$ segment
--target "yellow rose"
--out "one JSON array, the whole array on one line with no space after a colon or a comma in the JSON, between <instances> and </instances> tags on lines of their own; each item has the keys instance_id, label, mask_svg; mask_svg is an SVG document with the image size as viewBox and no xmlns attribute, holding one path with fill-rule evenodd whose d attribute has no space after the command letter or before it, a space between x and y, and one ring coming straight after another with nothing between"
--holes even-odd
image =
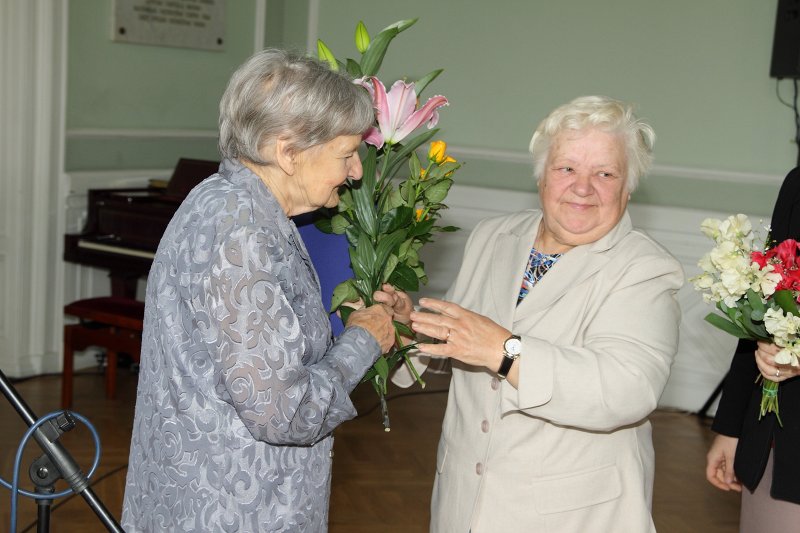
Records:
<instances>
[{"instance_id":1,"label":"yellow rose","mask_svg":"<svg viewBox=\"0 0 800 533\"><path fill-rule=\"evenodd\" d=\"M430 149L428 155L428 159L433 162L440 164L444 161L446 157L447 144L443 141L433 141L430 146Z\"/></svg>"}]
</instances>

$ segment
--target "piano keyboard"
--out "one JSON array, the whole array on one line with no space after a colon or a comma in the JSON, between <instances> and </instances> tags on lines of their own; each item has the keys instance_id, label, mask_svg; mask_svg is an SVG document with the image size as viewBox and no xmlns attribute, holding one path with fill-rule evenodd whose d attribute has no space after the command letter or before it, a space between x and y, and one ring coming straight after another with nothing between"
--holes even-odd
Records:
<instances>
[{"instance_id":1,"label":"piano keyboard","mask_svg":"<svg viewBox=\"0 0 800 533\"><path fill-rule=\"evenodd\" d=\"M149 259L153 259L156 256L154 252L133 249L120 246L108 245L86 240L78 240L78 247L86 249L118 254Z\"/></svg>"}]
</instances>

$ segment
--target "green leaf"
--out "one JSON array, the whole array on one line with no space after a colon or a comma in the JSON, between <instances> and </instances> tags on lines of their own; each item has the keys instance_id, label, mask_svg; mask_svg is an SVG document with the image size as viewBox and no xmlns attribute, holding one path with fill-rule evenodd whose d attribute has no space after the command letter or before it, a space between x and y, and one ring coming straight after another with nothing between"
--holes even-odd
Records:
<instances>
[{"instance_id":1,"label":"green leaf","mask_svg":"<svg viewBox=\"0 0 800 533\"><path fill-rule=\"evenodd\" d=\"M378 375L382 378L384 382L387 381L390 369L387 360L383 357L379 357L374 364L373 367L376 371Z\"/></svg>"},{"instance_id":2,"label":"green leaf","mask_svg":"<svg viewBox=\"0 0 800 533\"><path fill-rule=\"evenodd\" d=\"M369 238L360 238L355 249L349 249L351 262L355 276L360 281L370 281L374 279L375 262L375 251Z\"/></svg>"},{"instance_id":3,"label":"green leaf","mask_svg":"<svg viewBox=\"0 0 800 533\"><path fill-rule=\"evenodd\" d=\"M788 290L779 290L774 293L773 299L785 313L791 313L796 317L800 316L800 312L798 312L798 306L792 291Z\"/></svg>"},{"instance_id":4,"label":"green leaf","mask_svg":"<svg viewBox=\"0 0 800 533\"><path fill-rule=\"evenodd\" d=\"M411 328L405 324L397 321L393 321L396 331L402 335L413 338L415 335Z\"/></svg>"},{"instance_id":5,"label":"green leaf","mask_svg":"<svg viewBox=\"0 0 800 533\"><path fill-rule=\"evenodd\" d=\"M392 24L383 30L384 31L393 28L397 29L398 33L399 33L407 29L413 25L418 21L418 18L411 19L407 19L401 20Z\"/></svg>"},{"instance_id":6,"label":"green leaf","mask_svg":"<svg viewBox=\"0 0 800 533\"><path fill-rule=\"evenodd\" d=\"M381 283L386 283L390 277L399 261L399 257L395 254L391 254L388 258L383 268L381 279Z\"/></svg>"},{"instance_id":7,"label":"green leaf","mask_svg":"<svg viewBox=\"0 0 800 533\"><path fill-rule=\"evenodd\" d=\"M419 256L418 251L410 247L406 252L404 258L404 263L412 267L418 266L419 262Z\"/></svg>"},{"instance_id":8,"label":"green leaf","mask_svg":"<svg viewBox=\"0 0 800 533\"><path fill-rule=\"evenodd\" d=\"M435 219L429 219L417 223L412 229L409 233L409 236L420 236L429 232L435 223Z\"/></svg>"},{"instance_id":9,"label":"green leaf","mask_svg":"<svg viewBox=\"0 0 800 533\"><path fill-rule=\"evenodd\" d=\"M372 297L374 290L368 283L365 279L354 279L354 284L361 298L367 306L372 305Z\"/></svg>"},{"instance_id":10,"label":"green leaf","mask_svg":"<svg viewBox=\"0 0 800 533\"><path fill-rule=\"evenodd\" d=\"M388 199L385 208L388 210L404 205L404 200L399 190L393 189L389 193Z\"/></svg>"},{"instance_id":11,"label":"green leaf","mask_svg":"<svg viewBox=\"0 0 800 533\"><path fill-rule=\"evenodd\" d=\"M346 326L350 315L355 309L349 306L343 306L339 308L339 313L343 324Z\"/></svg>"},{"instance_id":12,"label":"green leaf","mask_svg":"<svg viewBox=\"0 0 800 533\"><path fill-rule=\"evenodd\" d=\"M426 189L424 194L426 199L431 202L436 203L443 201L446 197L453 182L449 179L443 179Z\"/></svg>"},{"instance_id":13,"label":"green leaf","mask_svg":"<svg viewBox=\"0 0 800 533\"><path fill-rule=\"evenodd\" d=\"M355 226L351 225L346 229L345 234L347 238L349 244L351 248L355 248L362 237L362 235L366 235L362 231ZM367 235L363 238L369 238Z\"/></svg>"},{"instance_id":14,"label":"green leaf","mask_svg":"<svg viewBox=\"0 0 800 533\"><path fill-rule=\"evenodd\" d=\"M338 207L339 212L351 210L353 206L353 202L352 191L350 187L340 187L339 191L339 195L340 201Z\"/></svg>"},{"instance_id":15,"label":"green leaf","mask_svg":"<svg viewBox=\"0 0 800 533\"><path fill-rule=\"evenodd\" d=\"M454 161L450 161L437 166L432 169L429 175L429 179L437 179L443 177L461 167L461 163Z\"/></svg>"},{"instance_id":16,"label":"green leaf","mask_svg":"<svg viewBox=\"0 0 800 533\"><path fill-rule=\"evenodd\" d=\"M332 223L332 218L323 217L315 220L314 225L322 232L328 234L333 234Z\"/></svg>"},{"instance_id":17,"label":"green leaf","mask_svg":"<svg viewBox=\"0 0 800 533\"><path fill-rule=\"evenodd\" d=\"M368 145L367 152L362 160L363 175L360 183L364 183L368 190L375 191L377 175L376 177L377 163L377 148L372 145Z\"/></svg>"},{"instance_id":18,"label":"green leaf","mask_svg":"<svg viewBox=\"0 0 800 533\"><path fill-rule=\"evenodd\" d=\"M338 71L339 67L338 63L334 55L327 45L320 39L318 39L317 42L318 55L319 59L327 63L332 71Z\"/></svg>"},{"instance_id":19,"label":"green leaf","mask_svg":"<svg viewBox=\"0 0 800 533\"><path fill-rule=\"evenodd\" d=\"M751 289L747 289L746 298L751 307L755 311L760 311L762 316L766 309L766 304L762 300L761 296Z\"/></svg>"},{"instance_id":20,"label":"green leaf","mask_svg":"<svg viewBox=\"0 0 800 533\"><path fill-rule=\"evenodd\" d=\"M414 211L412 208L405 206L400 206L385 213L380 222L380 229L381 233L391 233L398 229L409 225L413 220Z\"/></svg>"},{"instance_id":21,"label":"green leaf","mask_svg":"<svg viewBox=\"0 0 800 533\"><path fill-rule=\"evenodd\" d=\"M390 277L388 282L401 290L407 292L417 291L419 288L419 280L415 272L408 266L403 263L399 263Z\"/></svg>"},{"instance_id":22,"label":"green leaf","mask_svg":"<svg viewBox=\"0 0 800 533\"><path fill-rule=\"evenodd\" d=\"M743 311L739 319L739 322L745 331L750 334L751 338L766 340L770 337L765 327L763 324L755 324L752 319L752 310L748 308Z\"/></svg>"},{"instance_id":23,"label":"green leaf","mask_svg":"<svg viewBox=\"0 0 800 533\"><path fill-rule=\"evenodd\" d=\"M377 212L374 200L375 180L375 175L377 160L377 153L374 146L370 146L366 155L363 161L363 178L356 186L351 187L351 192L353 200L353 207L356 219L361 228L371 237L375 237L377 233Z\"/></svg>"},{"instance_id":24,"label":"green leaf","mask_svg":"<svg viewBox=\"0 0 800 533\"><path fill-rule=\"evenodd\" d=\"M402 147L395 155L387 170L387 174L389 179L394 175L400 164L414 152L420 146L438 133L439 129L433 129L422 133L403 143Z\"/></svg>"},{"instance_id":25,"label":"green leaf","mask_svg":"<svg viewBox=\"0 0 800 533\"><path fill-rule=\"evenodd\" d=\"M349 279L336 286L332 295L330 312L332 312L339 308L343 302L355 302L358 298L358 294L353 284L353 280Z\"/></svg>"},{"instance_id":26,"label":"green leaf","mask_svg":"<svg viewBox=\"0 0 800 533\"><path fill-rule=\"evenodd\" d=\"M415 84L415 90L418 97L419 97L426 87L443 72L443 69L438 69L431 72L422 78L419 79Z\"/></svg>"},{"instance_id":27,"label":"green leaf","mask_svg":"<svg viewBox=\"0 0 800 533\"><path fill-rule=\"evenodd\" d=\"M364 76L371 76L376 75L381 65L389 45L392 40L400 33L415 23L418 19L402 20L391 25L381 31L370 43L368 48L363 54L361 60L361 69Z\"/></svg>"},{"instance_id":28,"label":"green leaf","mask_svg":"<svg viewBox=\"0 0 800 533\"><path fill-rule=\"evenodd\" d=\"M380 238L375 251L375 261L376 267L382 269L384 263L392 252L402 243L405 238L405 231L401 230L398 230Z\"/></svg>"},{"instance_id":29,"label":"green leaf","mask_svg":"<svg viewBox=\"0 0 800 533\"><path fill-rule=\"evenodd\" d=\"M399 187L399 193L403 201L410 206L414 203L415 199L412 194L413 188L411 184L407 181L403 181Z\"/></svg>"},{"instance_id":30,"label":"green leaf","mask_svg":"<svg viewBox=\"0 0 800 533\"><path fill-rule=\"evenodd\" d=\"M356 28L355 33L355 43L356 47L361 54L367 51L370 44L370 37L368 33L367 29L363 22L364 21L359 21Z\"/></svg>"},{"instance_id":31,"label":"green leaf","mask_svg":"<svg viewBox=\"0 0 800 533\"><path fill-rule=\"evenodd\" d=\"M347 219L341 214L337 214L330 220L332 232L339 235L344 234L346 230L350 225Z\"/></svg>"},{"instance_id":32,"label":"green leaf","mask_svg":"<svg viewBox=\"0 0 800 533\"><path fill-rule=\"evenodd\" d=\"M409 162L410 175L414 177L419 177L421 173L421 167L419 159L414 151L412 153Z\"/></svg>"},{"instance_id":33,"label":"green leaf","mask_svg":"<svg viewBox=\"0 0 800 533\"><path fill-rule=\"evenodd\" d=\"M354 60L348 57L345 68L349 75L353 78L360 78L363 76L360 65Z\"/></svg>"},{"instance_id":34,"label":"green leaf","mask_svg":"<svg viewBox=\"0 0 800 533\"><path fill-rule=\"evenodd\" d=\"M705 317L705 320L714 326L740 339L748 339L752 337L741 328L722 316L711 313Z\"/></svg>"},{"instance_id":35,"label":"green leaf","mask_svg":"<svg viewBox=\"0 0 800 533\"><path fill-rule=\"evenodd\" d=\"M461 228L454 226L444 226L437 228L437 229L442 232L454 232L459 230Z\"/></svg>"}]
</instances>

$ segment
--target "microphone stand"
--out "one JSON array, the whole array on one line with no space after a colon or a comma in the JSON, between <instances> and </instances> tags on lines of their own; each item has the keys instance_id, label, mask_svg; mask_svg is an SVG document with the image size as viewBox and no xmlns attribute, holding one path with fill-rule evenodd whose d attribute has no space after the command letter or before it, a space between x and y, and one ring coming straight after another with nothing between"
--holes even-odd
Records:
<instances>
[{"instance_id":1,"label":"microphone stand","mask_svg":"<svg viewBox=\"0 0 800 533\"><path fill-rule=\"evenodd\" d=\"M75 426L74 417L66 410L61 415L44 423L34 431L33 436L45 454L32 464L29 473L37 487L35 491L44 495L53 492L52 486L58 478L63 478L76 494L80 494L108 530L115 533L125 533L120 526L89 487L88 479L68 452L57 440L61 435ZM0 369L0 389L5 396L29 428L36 424L38 418L10 383L4 373ZM37 499L39 531L45 533L49 527L51 499Z\"/></svg>"}]
</instances>

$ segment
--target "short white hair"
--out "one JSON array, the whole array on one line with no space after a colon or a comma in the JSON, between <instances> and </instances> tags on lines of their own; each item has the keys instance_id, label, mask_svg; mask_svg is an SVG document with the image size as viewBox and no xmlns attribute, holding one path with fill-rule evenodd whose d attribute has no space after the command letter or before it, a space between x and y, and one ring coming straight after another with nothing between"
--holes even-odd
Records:
<instances>
[{"instance_id":1,"label":"short white hair","mask_svg":"<svg viewBox=\"0 0 800 533\"><path fill-rule=\"evenodd\" d=\"M652 163L652 153L655 140L654 129L635 115L631 105L603 96L583 96L575 99L553 110L538 126L531 139L529 149L533 156L533 172L537 182L542 178L546 162L554 139L565 130L579 131L589 129L597 129L611 133L619 134L624 143L627 158L626 183L628 192L633 192L637 186L640 178L648 172Z\"/></svg>"},{"instance_id":2,"label":"short white hair","mask_svg":"<svg viewBox=\"0 0 800 533\"><path fill-rule=\"evenodd\" d=\"M352 83L352 79L331 69L313 58L278 49L266 49L253 55L233 73L220 104L219 129L219 149L224 158L247 160L259 165L267 165L273 163L264 158L263 148L273 143L280 137L286 137L292 149L300 151L325 143L341 135L362 135L374 122L374 111L371 98L365 89Z\"/></svg>"}]
</instances>

